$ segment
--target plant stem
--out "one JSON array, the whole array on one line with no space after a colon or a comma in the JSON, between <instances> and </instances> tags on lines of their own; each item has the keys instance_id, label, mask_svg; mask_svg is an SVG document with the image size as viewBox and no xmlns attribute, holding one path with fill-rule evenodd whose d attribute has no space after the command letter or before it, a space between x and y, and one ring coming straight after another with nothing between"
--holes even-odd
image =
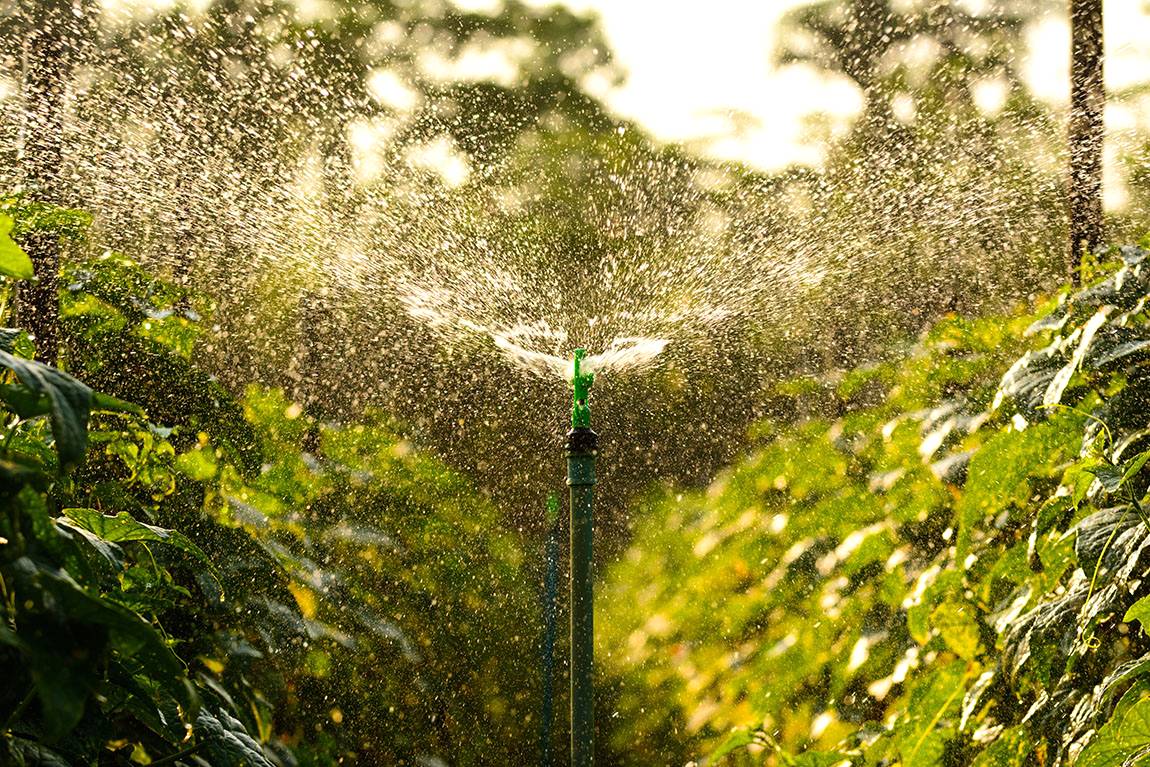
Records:
<instances>
[{"instance_id":1,"label":"plant stem","mask_svg":"<svg viewBox=\"0 0 1150 767\"><path fill-rule=\"evenodd\" d=\"M183 758L191 755L200 749L203 744L196 744L186 749L152 761L149 763L152 765L160 765L173 763Z\"/></svg>"},{"instance_id":2,"label":"plant stem","mask_svg":"<svg viewBox=\"0 0 1150 767\"><path fill-rule=\"evenodd\" d=\"M9 733L12 727L24 712L30 704L35 694L35 687L33 686L6 719L1 731L5 734Z\"/></svg>"}]
</instances>

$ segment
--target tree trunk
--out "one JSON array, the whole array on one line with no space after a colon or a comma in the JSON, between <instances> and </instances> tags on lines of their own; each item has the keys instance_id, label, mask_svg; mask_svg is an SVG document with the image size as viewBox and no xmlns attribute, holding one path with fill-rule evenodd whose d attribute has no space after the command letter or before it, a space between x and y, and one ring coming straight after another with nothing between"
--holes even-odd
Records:
<instances>
[{"instance_id":1,"label":"tree trunk","mask_svg":"<svg viewBox=\"0 0 1150 767\"><path fill-rule=\"evenodd\" d=\"M23 69L24 121L22 139L22 167L24 183L30 200L53 205L62 205L61 168L63 153L63 124L65 89L71 73L71 55L68 30L73 23L72 3L65 0L22 0L22 12L26 28ZM17 298L18 321L35 337L37 359L51 363L57 361L59 348L59 312L58 279L60 263L60 245L58 236L52 231L39 231L26 238L22 244L34 263L36 280L20 286Z\"/></svg>"},{"instance_id":2,"label":"tree trunk","mask_svg":"<svg viewBox=\"0 0 1150 767\"><path fill-rule=\"evenodd\" d=\"M1072 61L1071 66L1071 97L1068 141L1070 157L1069 192L1070 246L1068 267L1072 281L1078 282L1080 260L1084 253L1093 253L1102 243L1102 156L1104 136L1103 114L1105 99L1103 72L1103 21L1102 0L1071 0Z\"/></svg>"}]
</instances>

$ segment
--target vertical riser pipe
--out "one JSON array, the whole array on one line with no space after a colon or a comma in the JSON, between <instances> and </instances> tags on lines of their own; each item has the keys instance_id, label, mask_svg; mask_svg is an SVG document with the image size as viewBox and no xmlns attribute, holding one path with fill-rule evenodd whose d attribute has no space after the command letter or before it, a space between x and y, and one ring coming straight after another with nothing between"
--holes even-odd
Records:
<instances>
[{"instance_id":1,"label":"vertical riser pipe","mask_svg":"<svg viewBox=\"0 0 1150 767\"><path fill-rule=\"evenodd\" d=\"M570 579L571 649L571 764L575 767L590 767L593 763L593 641L593 489L595 482L596 435L591 429L581 428L569 432L567 445L568 479L570 498L570 551L571 573Z\"/></svg>"}]
</instances>

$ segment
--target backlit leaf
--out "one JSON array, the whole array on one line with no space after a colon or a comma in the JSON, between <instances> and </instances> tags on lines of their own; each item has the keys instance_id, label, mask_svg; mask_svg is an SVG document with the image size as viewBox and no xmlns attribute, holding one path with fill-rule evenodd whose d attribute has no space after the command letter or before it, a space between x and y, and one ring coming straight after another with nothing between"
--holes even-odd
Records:
<instances>
[{"instance_id":1,"label":"backlit leaf","mask_svg":"<svg viewBox=\"0 0 1150 767\"><path fill-rule=\"evenodd\" d=\"M11 239L10 234L14 226L13 218L0 213L0 275L25 280L34 278L33 265L28 255Z\"/></svg>"}]
</instances>

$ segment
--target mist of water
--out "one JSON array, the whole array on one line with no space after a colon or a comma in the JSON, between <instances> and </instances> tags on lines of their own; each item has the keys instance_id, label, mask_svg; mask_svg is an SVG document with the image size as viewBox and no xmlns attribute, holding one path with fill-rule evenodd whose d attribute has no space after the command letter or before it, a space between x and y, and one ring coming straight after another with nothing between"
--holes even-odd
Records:
<instances>
[{"instance_id":1,"label":"mist of water","mask_svg":"<svg viewBox=\"0 0 1150 767\"><path fill-rule=\"evenodd\" d=\"M720 412L734 393L744 401L735 411L754 413L761 379L856 361L875 339L912 333L935 314L1023 298L1034 290L1062 226L1060 175L1051 164L1034 163L1053 129L1043 117L1007 119L1004 141L994 145L972 115L943 119L934 126L885 123L872 145L841 152L821 173L799 169L769 179L649 146L625 123L590 133L566 126L561 112L544 112L499 152L471 152L463 127L501 117L481 96L461 96L438 111L447 116L436 130L421 130L421 113L330 93L306 57L306 35L253 49L249 39L214 43L222 27L193 13L142 24L109 18L106 29L88 43L70 89L65 143L70 196L96 214L93 246L118 248L206 297L216 311L201 351L224 378L288 385L311 378L311 398L353 417L368 403L449 423L490 416L487 391L477 405L463 383L447 392L441 371L455 365L471 383L486 370L512 371L525 398L568 376L572 349L587 347L592 367L610 376L668 368L681 380L712 380L738 365L738 376L709 388L678 385L703 413ZM212 70L194 71L182 57L189 39L207 46ZM10 79L0 104L14 120L18 89ZM517 415L550 429L539 410L522 406ZM292 90L316 88L302 113ZM930 143L908 141L912 131L934 132ZM249 23L237 17L227 35Z\"/></svg>"}]
</instances>

